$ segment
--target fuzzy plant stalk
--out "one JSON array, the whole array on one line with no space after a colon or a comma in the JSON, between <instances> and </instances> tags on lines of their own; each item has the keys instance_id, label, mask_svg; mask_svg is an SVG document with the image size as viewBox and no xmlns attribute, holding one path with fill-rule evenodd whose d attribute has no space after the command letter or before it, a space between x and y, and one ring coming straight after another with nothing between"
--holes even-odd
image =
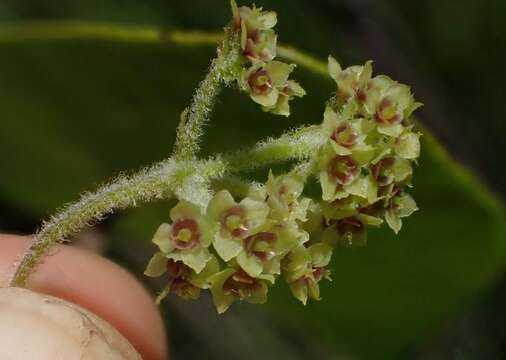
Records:
<instances>
[{"instance_id":1,"label":"fuzzy plant stalk","mask_svg":"<svg viewBox=\"0 0 506 360\"><path fill-rule=\"evenodd\" d=\"M415 131L410 115L422 104L415 101L410 88L383 75L373 76L372 62L344 68L329 55L328 74L336 84L336 91L322 102L323 123L291 130L277 138L269 138L250 148L203 159L199 157L200 141L222 86L232 86L248 96L266 112L288 117L292 99L305 96L305 89L290 77L296 65L277 60L276 13L255 7L239 6L231 0L232 20L225 29L223 40L205 78L199 85L190 104L182 113L172 157L131 176L117 178L93 193L86 194L44 223L11 279L11 286L25 286L31 274L53 245L69 239L83 228L103 219L108 214L158 199L177 199L177 204L170 210L168 220L155 229L152 241L158 250L148 263L145 274L151 277L165 277L166 285L157 298L158 303L170 293L188 300L198 298L202 290L209 289L218 312L223 313L233 302L265 303L269 288L281 277L287 282L294 296L304 304L310 299L320 300L319 282L330 277L329 265L333 252L342 247L360 247L367 243L367 227L386 223L396 234L401 228L403 219L418 209L409 192L413 170L420 153L420 134ZM293 164L290 171L278 174L267 171L265 184L248 180L246 175L256 168L263 169L280 162ZM307 195L307 183L318 182L322 191L315 198Z\"/></svg>"}]
</instances>

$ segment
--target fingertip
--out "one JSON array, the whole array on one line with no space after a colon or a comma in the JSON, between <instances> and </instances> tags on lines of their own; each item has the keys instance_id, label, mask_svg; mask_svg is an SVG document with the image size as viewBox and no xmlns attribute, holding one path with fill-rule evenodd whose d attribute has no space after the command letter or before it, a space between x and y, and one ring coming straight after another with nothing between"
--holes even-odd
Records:
<instances>
[{"instance_id":1,"label":"fingertip","mask_svg":"<svg viewBox=\"0 0 506 360\"><path fill-rule=\"evenodd\" d=\"M158 310L151 296L135 278L124 269L110 261L94 254L85 252L76 248L63 245L58 245L47 257L30 279L29 288L39 292L58 297L77 304L89 310L107 321L126 337L146 360L157 360L167 358L166 336L162 320ZM26 237L2 235L0 239L0 245L2 249L0 253L0 286L7 286L7 280L13 270L13 265L29 244Z\"/></svg>"}]
</instances>

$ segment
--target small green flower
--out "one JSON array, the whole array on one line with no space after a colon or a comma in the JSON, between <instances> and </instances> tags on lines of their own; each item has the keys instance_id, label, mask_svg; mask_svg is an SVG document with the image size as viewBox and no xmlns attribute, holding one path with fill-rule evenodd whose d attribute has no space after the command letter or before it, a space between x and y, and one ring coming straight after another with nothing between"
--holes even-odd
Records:
<instances>
[{"instance_id":1,"label":"small green flower","mask_svg":"<svg viewBox=\"0 0 506 360\"><path fill-rule=\"evenodd\" d=\"M212 257L208 248L218 228L205 219L199 207L187 201L181 201L170 211L171 224L164 223L160 225L152 240L160 249L164 256L175 261L181 261L199 274Z\"/></svg>"},{"instance_id":2,"label":"small green flower","mask_svg":"<svg viewBox=\"0 0 506 360\"><path fill-rule=\"evenodd\" d=\"M333 110L331 106L327 106L324 115L324 120L322 126L325 133L329 136L330 142L336 154L344 156L351 155L353 151L370 152L374 151L373 147L365 143L366 138L372 127L369 120L362 118L355 118L353 110L354 106L354 102L350 102L342 112L338 113Z\"/></svg>"},{"instance_id":3,"label":"small green flower","mask_svg":"<svg viewBox=\"0 0 506 360\"><path fill-rule=\"evenodd\" d=\"M298 97L302 97L306 95L305 91L300 85L300 84L293 80L287 80L286 84L279 88L279 95L278 100L274 106L270 107L265 107L263 110L271 113L277 115L288 117L290 114L290 108L289 103L293 98Z\"/></svg>"},{"instance_id":4,"label":"small green flower","mask_svg":"<svg viewBox=\"0 0 506 360\"><path fill-rule=\"evenodd\" d=\"M410 161L399 157L386 157L379 161L371 167L371 173L372 177L375 181L378 186L387 186L393 183L398 183L402 182L406 180L411 176L413 172L412 167Z\"/></svg>"},{"instance_id":5,"label":"small green flower","mask_svg":"<svg viewBox=\"0 0 506 360\"><path fill-rule=\"evenodd\" d=\"M330 202L322 204L322 216L324 216L325 223L329 223L335 220L339 220L357 215L361 208L368 204L367 200L363 198L358 196L351 195L343 199L340 199Z\"/></svg>"},{"instance_id":6,"label":"small green flower","mask_svg":"<svg viewBox=\"0 0 506 360\"><path fill-rule=\"evenodd\" d=\"M316 300L320 300L320 295L319 282L324 278L330 280L330 271L325 269L331 260L332 252L332 248L328 244L322 243L317 243L307 248L303 246L299 246L287 255L283 264L283 274L294 296L306 306L308 297Z\"/></svg>"},{"instance_id":7,"label":"small green flower","mask_svg":"<svg viewBox=\"0 0 506 360\"><path fill-rule=\"evenodd\" d=\"M161 252L157 252L151 259L145 271L145 275L152 277L158 277L166 273L168 274L168 284L156 300L159 304L169 293L173 293L184 299L197 299L200 295L200 290L210 288L210 283L208 278L219 271L219 263L213 255L204 268L200 273L196 273L193 269L186 265L181 261L176 261L169 259Z\"/></svg>"},{"instance_id":8,"label":"small green flower","mask_svg":"<svg viewBox=\"0 0 506 360\"><path fill-rule=\"evenodd\" d=\"M367 226L378 226L382 224L383 220L377 217L368 215L363 213L359 213L357 215L330 222L332 223L324 232L322 236L322 241L332 246L357 247L361 247L367 245Z\"/></svg>"},{"instance_id":9,"label":"small green flower","mask_svg":"<svg viewBox=\"0 0 506 360\"><path fill-rule=\"evenodd\" d=\"M241 46L244 55L253 61L255 60L270 61L274 59L276 55L277 37L275 33L272 29L277 23L277 16L275 12L271 11L262 11L262 8L256 8L256 5L251 8L244 6L238 7L235 1L232 0L231 3L234 20L234 24L235 28L241 31Z\"/></svg>"},{"instance_id":10,"label":"small green flower","mask_svg":"<svg viewBox=\"0 0 506 360\"><path fill-rule=\"evenodd\" d=\"M420 139L421 134L412 132L411 129L407 129L404 133L402 133L396 141L394 148L395 153L400 157L407 160L415 160L419 157L420 153Z\"/></svg>"},{"instance_id":11,"label":"small green flower","mask_svg":"<svg viewBox=\"0 0 506 360\"><path fill-rule=\"evenodd\" d=\"M305 92L297 82L288 79L290 74L296 66L277 61L271 61L267 63L257 62L248 69L244 70L242 85L243 89L250 94L250 97L257 103L261 105L264 111L273 113L279 115L289 116L290 112L289 105L289 101L295 97L301 97L305 95Z\"/></svg>"},{"instance_id":12,"label":"small green flower","mask_svg":"<svg viewBox=\"0 0 506 360\"><path fill-rule=\"evenodd\" d=\"M357 96L359 99L363 97L363 89L371 78L372 74L372 62L368 61L364 66L351 66L343 70L337 60L331 56L328 57L328 67L329 75L337 82L337 95L338 99L343 100Z\"/></svg>"},{"instance_id":13,"label":"small green flower","mask_svg":"<svg viewBox=\"0 0 506 360\"><path fill-rule=\"evenodd\" d=\"M255 200L247 197L243 199L240 203L236 203L230 193L226 190L222 190L213 197L208 206L207 211L209 219L218 224L219 230L216 234L213 244L214 248L223 260L228 261L237 256L243 249L243 240L249 236L256 233L256 229L265 223L270 210L267 204L262 201Z\"/></svg>"},{"instance_id":14,"label":"small green flower","mask_svg":"<svg viewBox=\"0 0 506 360\"><path fill-rule=\"evenodd\" d=\"M272 30L266 30L255 33L253 38L249 37L247 38L243 36L241 39L241 46L243 50L243 54L251 60L252 62L257 61L272 61L276 57L277 49L277 37L276 33ZM242 34L247 33L243 27Z\"/></svg>"},{"instance_id":15,"label":"small green flower","mask_svg":"<svg viewBox=\"0 0 506 360\"><path fill-rule=\"evenodd\" d=\"M245 301L254 304L264 304L267 300L268 285L274 283L274 277L271 275L261 275L257 278L251 277L243 270L239 268L229 268L213 275L208 279L212 282L211 291L213 297L213 301L219 314L224 313L234 301Z\"/></svg>"},{"instance_id":16,"label":"small green flower","mask_svg":"<svg viewBox=\"0 0 506 360\"><path fill-rule=\"evenodd\" d=\"M271 209L269 217L276 220L281 221L298 220L305 221L307 209L310 202L310 198L300 198L304 188L304 182L302 177L292 173L282 175L275 177L270 170L265 188L266 192L266 201Z\"/></svg>"},{"instance_id":17,"label":"small green flower","mask_svg":"<svg viewBox=\"0 0 506 360\"><path fill-rule=\"evenodd\" d=\"M401 84L384 75L380 75L372 79L368 82L362 99L365 111L374 118L378 125L378 132L387 136L398 137L404 130L402 122L410 116L413 111L423 105L415 101L410 89L407 85Z\"/></svg>"},{"instance_id":18,"label":"small green flower","mask_svg":"<svg viewBox=\"0 0 506 360\"><path fill-rule=\"evenodd\" d=\"M324 146L320 152L319 161L320 172L319 176L322 189L322 198L326 201L333 201L337 199L342 199L352 194L372 199L376 198L375 191L375 186L369 175L365 175L361 173L361 168L369 163L373 155L373 151L353 151L351 155L336 155L333 147L329 146Z\"/></svg>"},{"instance_id":19,"label":"small green flower","mask_svg":"<svg viewBox=\"0 0 506 360\"><path fill-rule=\"evenodd\" d=\"M403 191L395 191L396 194L389 201L385 215L385 219L387 223L393 231L397 234L400 230L402 226L402 218L410 216L414 212L418 210L416 203L410 195Z\"/></svg>"},{"instance_id":20,"label":"small green flower","mask_svg":"<svg viewBox=\"0 0 506 360\"><path fill-rule=\"evenodd\" d=\"M287 254L292 249L306 240L305 236L294 222L288 222L284 223L267 223L256 230L257 232L243 239L243 249L237 256L236 261L249 276L257 277L261 274L280 274L280 262L283 256Z\"/></svg>"}]
</instances>

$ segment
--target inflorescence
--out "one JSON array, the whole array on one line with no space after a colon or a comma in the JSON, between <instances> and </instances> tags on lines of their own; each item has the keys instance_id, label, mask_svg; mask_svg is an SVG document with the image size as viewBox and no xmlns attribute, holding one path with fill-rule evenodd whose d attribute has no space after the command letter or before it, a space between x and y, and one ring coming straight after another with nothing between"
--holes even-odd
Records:
<instances>
[{"instance_id":1,"label":"inflorescence","mask_svg":"<svg viewBox=\"0 0 506 360\"><path fill-rule=\"evenodd\" d=\"M396 234L401 229L402 219L417 210L416 203L407 191L411 186L413 166L420 154L419 133L415 132L409 117L421 104L415 101L409 87L382 75L373 77L372 62L343 69L334 58L329 57L329 74L337 85L337 91L327 103L320 128L327 140L324 145L314 150L315 155L294 167L292 171L275 176L270 172L265 184L247 183L247 194L240 197L227 189L216 192L205 207L182 198L170 212L170 223L161 224L152 239L159 249L148 264L145 274L152 277L167 276L168 284L159 296L158 302L171 292L185 299L197 299L202 289L210 289L218 312L223 313L235 301L266 303L268 290L280 276L287 282L294 296L306 305L308 298L320 300L319 282L324 279L330 280L329 266L333 250L340 246L362 246L366 244L367 226L380 226L385 221ZM240 43L241 55L239 61L241 69L235 81L265 111L286 116L290 114L289 101L306 93L301 86L288 78L295 66L275 60L277 36L273 28L277 21L276 14L259 8L239 7L232 0L233 20L231 28ZM321 185L321 196L316 199L305 196L304 188L311 175L317 177Z\"/></svg>"}]
</instances>

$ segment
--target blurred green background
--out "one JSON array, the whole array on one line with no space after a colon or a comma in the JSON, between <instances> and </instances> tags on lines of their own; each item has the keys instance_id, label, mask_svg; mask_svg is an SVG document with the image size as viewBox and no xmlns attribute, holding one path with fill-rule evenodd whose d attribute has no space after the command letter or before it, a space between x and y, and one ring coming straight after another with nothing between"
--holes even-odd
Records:
<instances>
[{"instance_id":1,"label":"blurred green background","mask_svg":"<svg viewBox=\"0 0 506 360\"><path fill-rule=\"evenodd\" d=\"M404 229L395 237L386 229L372 231L367 249L337 251L333 264L333 283L323 286L323 301L304 307L296 302L284 285L275 286L267 306L235 305L225 316L217 316L207 296L193 304L170 299L164 307L170 334L172 359L500 359L506 357L506 280L504 276L506 241L506 171L499 158L506 153L505 128L506 105L502 98L506 75L502 70L506 24L506 2L501 0L477 1L270 0L255 2L278 12L280 40L324 60L330 52L346 65L374 59L376 71L412 85L417 98L427 105L417 114L425 130L420 166L416 169L414 194L421 210L406 221ZM131 172L169 155L178 119L215 51L211 45L176 45L167 36L155 42L132 42L92 38L48 40L25 22L36 20L52 21L73 20L106 23L155 27L167 34L174 30L218 31L229 19L228 1L110 0L0 0L0 231L32 233L42 219L86 190L90 190L120 171ZM295 125L320 122L324 102L334 85L325 77L299 66L294 76L309 90L306 99L294 101L292 118L286 119L264 114L248 99L228 89L222 94L204 143L204 153L222 152L252 144L268 135L276 135ZM115 215L79 240L117 260L139 275L153 248L148 243L154 229L166 217L171 204L162 202ZM29 40L13 33L15 26L37 38Z\"/></svg>"}]
</instances>

